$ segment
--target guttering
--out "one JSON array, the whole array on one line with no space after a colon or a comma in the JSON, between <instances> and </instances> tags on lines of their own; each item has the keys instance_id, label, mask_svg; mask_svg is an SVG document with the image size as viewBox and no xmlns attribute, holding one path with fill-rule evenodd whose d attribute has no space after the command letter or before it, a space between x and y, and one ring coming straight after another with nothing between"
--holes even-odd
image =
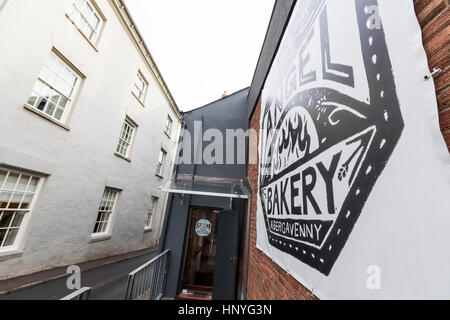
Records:
<instances>
[{"instance_id":1,"label":"guttering","mask_svg":"<svg viewBox=\"0 0 450 320\"><path fill-rule=\"evenodd\" d=\"M244 242L245 244L246 258L244 261L244 265L243 269L245 274L244 275L243 280L244 280L242 296L244 300L248 300L248 280L249 268L250 240L250 232L251 216L251 212L252 196L250 196L250 197L247 201L247 216L246 223L245 238Z\"/></svg>"}]
</instances>

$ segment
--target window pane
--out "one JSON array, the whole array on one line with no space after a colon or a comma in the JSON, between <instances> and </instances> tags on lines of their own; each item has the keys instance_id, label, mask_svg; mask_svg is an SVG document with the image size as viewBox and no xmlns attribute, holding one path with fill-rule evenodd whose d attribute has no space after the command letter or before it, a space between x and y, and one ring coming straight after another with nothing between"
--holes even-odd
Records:
<instances>
[{"instance_id":1,"label":"window pane","mask_svg":"<svg viewBox=\"0 0 450 320\"><path fill-rule=\"evenodd\" d=\"M17 173L10 173L6 181L6 183L3 189L14 190L17 182L19 178L19 174Z\"/></svg>"},{"instance_id":2,"label":"window pane","mask_svg":"<svg viewBox=\"0 0 450 320\"><path fill-rule=\"evenodd\" d=\"M39 74L39 78L40 78L46 82L49 83L51 83L52 80L51 75L55 75L54 74L49 68L50 68L50 65L46 64Z\"/></svg>"},{"instance_id":3,"label":"window pane","mask_svg":"<svg viewBox=\"0 0 450 320\"><path fill-rule=\"evenodd\" d=\"M28 175L22 175L19 182L18 187L17 185L17 190L22 191L26 191L28 183L29 183L31 177Z\"/></svg>"},{"instance_id":4,"label":"window pane","mask_svg":"<svg viewBox=\"0 0 450 320\"><path fill-rule=\"evenodd\" d=\"M152 197L151 205L150 210L152 212L154 212L156 208L158 200L158 198L156 197Z\"/></svg>"},{"instance_id":5,"label":"window pane","mask_svg":"<svg viewBox=\"0 0 450 320\"><path fill-rule=\"evenodd\" d=\"M20 227L24 217L25 213L21 212L17 212L15 216L13 221L11 227Z\"/></svg>"},{"instance_id":6,"label":"window pane","mask_svg":"<svg viewBox=\"0 0 450 320\"><path fill-rule=\"evenodd\" d=\"M93 30L96 30L98 26L100 21L98 17L95 15L94 10L89 4L88 6L89 10L86 14L87 19L91 27L95 29Z\"/></svg>"},{"instance_id":7,"label":"window pane","mask_svg":"<svg viewBox=\"0 0 450 320\"><path fill-rule=\"evenodd\" d=\"M138 73L137 76L136 81L133 87L133 91L137 97L141 100L144 98L144 95L147 84L146 83Z\"/></svg>"},{"instance_id":8,"label":"window pane","mask_svg":"<svg viewBox=\"0 0 450 320\"><path fill-rule=\"evenodd\" d=\"M47 106L45 110L45 113L51 116L52 116L56 108L56 105L55 104L50 102Z\"/></svg>"},{"instance_id":9,"label":"window pane","mask_svg":"<svg viewBox=\"0 0 450 320\"><path fill-rule=\"evenodd\" d=\"M0 228L8 228L12 220L14 213L15 212L7 211L3 211L2 217L0 220Z\"/></svg>"},{"instance_id":10,"label":"window pane","mask_svg":"<svg viewBox=\"0 0 450 320\"><path fill-rule=\"evenodd\" d=\"M59 102L59 107L62 108L63 111L64 109L67 105L69 101L66 97L62 96L61 95L61 100Z\"/></svg>"},{"instance_id":11,"label":"window pane","mask_svg":"<svg viewBox=\"0 0 450 320\"><path fill-rule=\"evenodd\" d=\"M147 216L146 222L145 226L147 227L151 227L152 217L152 212L149 212Z\"/></svg>"},{"instance_id":12,"label":"window pane","mask_svg":"<svg viewBox=\"0 0 450 320\"><path fill-rule=\"evenodd\" d=\"M61 120L64 110L60 108L57 108L54 115L54 118L58 120Z\"/></svg>"},{"instance_id":13,"label":"window pane","mask_svg":"<svg viewBox=\"0 0 450 320\"><path fill-rule=\"evenodd\" d=\"M88 38L88 39L92 40L94 34L94 30L89 26L87 22L86 22L83 27L83 30L82 30L86 35Z\"/></svg>"},{"instance_id":14,"label":"window pane","mask_svg":"<svg viewBox=\"0 0 450 320\"><path fill-rule=\"evenodd\" d=\"M170 136L173 122L171 118L169 116L168 118L165 125L165 129L164 129L166 134Z\"/></svg>"},{"instance_id":15,"label":"window pane","mask_svg":"<svg viewBox=\"0 0 450 320\"><path fill-rule=\"evenodd\" d=\"M126 120L123 125L122 130L120 134L119 141L116 151L118 153L123 156L127 157L128 155L128 150L131 143L132 142L135 129L135 127L130 123Z\"/></svg>"},{"instance_id":16,"label":"window pane","mask_svg":"<svg viewBox=\"0 0 450 320\"><path fill-rule=\"evenodd\" d=\"M7 172L5 171L0 170L0 187L2 186L6 178L7 174Z\"/></svg>"},{"instance_id":17,"label":"window pane","mask_svg":"<svg viewBox=\"0 0 450 320\"><path fill-rule=\"evenodd\" d=\"M4 239L6 235L7 230L5 229L0 229L0 247L2 247L2 244Z\"/></svg>"},{"instance_id":18,"label":"window pane","mask_svg":"<svg viewBox=\"0 0 450 320\"><path fill-rule=\"evenodd\" d=\"M144 83L140 77L138 75L137 83L137 85L136 83L138 89L142 92L144 88L145 84L144 86Z\"/></svg>"},{"instance_id":19,"label":"window pane","mask_svg":"<svg viewBox=\"0 0 450 320\"><path fill-rule=\"evenodd\" d=\"M12 192L8 191L1 191L0 194L0 208L6 208L10 199L12 195Z\"/></svg>"},{"instance_id":20,"label":"window pane","mask_svg":"<svg viewBox=\"0 0 450 320\"><path fill-rule=\"evenodd\" d=\"M31 194L26 194L23 199L21 203L20 209L28 209L30 208L33 197L33 195Z\"/></svg>"},{"instance_id":21,"label":"window pane","mask_svg":"<svg viewBox=\"0 0 450 320\"><path fill-rule=\"evenodd\" d=\"M27 192L35 192L37 188L39 182L39 178L35 177L32 177L31 181L27 189Z\"/></svg>"},{"instance_id":22,"label":"window pane","mask_svg":"<svg viewBox=\"0 0 450 320\"><path fill-rule=\"evenodd\" d=\"M78 8L83 8L83 7L87 1L88 0L76 0L75 3Z\"/></svg>"},{"instance_id":23,"label":"window pane","mask_svg":"<svg viewBox=\"0 0 450 320\"><path fill-rule=\"evenodd\" d=\"M52 67L55 63L56 65L56 57L52 55L49 55L46 62L46 66Z\"/></svg>"},{"instance_id":24,"label":"window pane","mask_svg":"<svg viewBox=\"0 0 450 320\"><path fill-rule=\"evenodd\" d=\"M10 229L7 235L4 244L3 242L3 247L13 246L11 245L13 245L16 238L17 234L19 230L18 228L13 228L15 229Z\"/></svg>"},{"instance_id":25,"label":"window pane","mask_svg":"<svg viewBox=\"0 0 450 320\"><path fill-rule=\"evenodd\" d=\"M78 78L75 73L58 58L51 54L50 53L45 65L42 69L30 96L27 103L50 116L58 120L62 120L65 109L69 105L71 97L74 95L75 89L78 82Z\"/></svg>"},{"instance_id":26,"label":"window pane","mask_svg":"<svg viewBox=\"0 0 450 320\"><path fill-rule=\"evenodd\" d=\"M152 197L151 204L149 210L149 212L153 212L155 203L155 201Z\"/></svg>"},{"instance_id":27,"label":"window pane","mask_svg":"<svg viewBox=\"0 0 450 320\"><path fill-rule=\"evenodd\" d=\"M36 106L37 109L42 111L44 110L48 100L45 98L40 98Z\"/></svg>"},{"instance_id":28,"label":"window pane","mask_svg":"<svg viewBox=\"0 0 450 320\"><path fill-rule=\"evenodd\" d=\"M19 209L20 203L22 199L24 194L20 192L15 192L12 197L8 207L10 209Z\"/></svg>"},{"instance_id":29,"label":"window pane","mask_svg":"<svg viewBox=\"0 0 450 320\"><path fill-rule=\"evenodd\" d=\"M0 211L0 230L1 234L0 247L8 247L14 245L18 234L22 225L25 214L29 214L30 205L32 201L39 182L39 178L28 174L2 170L0 170L0 181L5 182L0 185L0 206L3 210ZM27 193L30 189L34 193Z\"/></svg>"},{"instance_id":30,"label":"window pane","mask_svg":"<svg viewBox=\"0 0 450 320\"><path fill-rule=\"evenodd\" d=\"M110 188L106 188L103 195L100 203L99 210L93 232L93 234L102 233L107 232L110 221L111 214L115 207L118 191Z\"/></svg>"},{"instance_id":31,"label":"window pane","mask_svg":"<svg viewBox=\"0 0 450 320\"><path fill-rule=\"evenodd\" d=\"M32 95L27 102L30 105L34 107L36 102L38 98L38 96L36 95Z\"/></svg>"},{"instance_id":32,"label":"window pane","mask_svg":"<svg viewBox=\"0 0 450 320\"><path fill-rule=\"evenodd\" d=\"M81 1L75 1L73 10L70 16L73 21L78 28L84 33L89 40L93 40L100 26L101 21L98 14L97 14L95 9L85 0Z\"/></svg>"},{"instance_id":33,"label":"window pane","mask_svg":"<svg viewBox=\"0 0 450 320\"><path fill-rule=\"evenodd\" d=\"M51 96L50 97L50 102L55 105L58 104L60 99L61 95L55 91L53 91Z\"/></svg>"},{"instance_id":34,"label":"window pane","mask_svg":"<svg viewBox=\"0 0 450 320\"><path fill-rule=\"evenodd\" d=\"M59 75L64 68L64 67L62 63L59 59L55 57L54 61L51 67L52 72L53 70L54 75Z\"/></svg>"}]
</instances>

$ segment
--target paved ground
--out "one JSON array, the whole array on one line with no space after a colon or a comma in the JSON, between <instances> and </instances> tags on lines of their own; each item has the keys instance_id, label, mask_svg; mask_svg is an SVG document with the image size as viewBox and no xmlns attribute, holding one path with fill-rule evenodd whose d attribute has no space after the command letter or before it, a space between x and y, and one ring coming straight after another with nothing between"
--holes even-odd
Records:
<instances>
[{"instance_id":1,"label":"paved ground","mask_svg":"<svg viewBox=\"0 0 450 320\"><path fill-rule=\"evenodd\" d=\"M92 287L91 300L123 300L125 296L128 274L132 271L156 256L156 252L152 252L123 261L113 263L108 265L95 268L82 272L82 287ZM50 281L30 288L22 289L11 293L5 296L0 296L0 300L57 300L71 293L66 286L67 277Z\"/></svg>"}]
</instances>

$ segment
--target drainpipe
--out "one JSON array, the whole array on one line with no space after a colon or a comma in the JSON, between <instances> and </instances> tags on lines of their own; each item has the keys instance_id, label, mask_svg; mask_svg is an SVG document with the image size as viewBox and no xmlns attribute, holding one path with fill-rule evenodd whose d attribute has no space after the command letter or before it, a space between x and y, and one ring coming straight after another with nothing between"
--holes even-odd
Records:
<instances>
[{"instance_id":1,"label":"drainpipe","mask_svg":"<svg viewBox=\"0 0 450 320\"><path fill-rule=\"evenodd\" d=\"M245 238L245 244L246 258L244 261L245 265L244 266L244 280L243 289L242 296L243 294L243 299L247 300L248 275L249 271L249 264L250 242L250 237L251 211L251 207L253 196L253 191L248 181L249 159L250 143L250 139L249 142L246 146L247 159L246 164L246 176L245 181L247 181L247 186L250 190L250 196L248 200L247 211L246 223ZM249 127L250 129L250 122Z\"/></svg>"},{"instance_id":2,"label":"drainpipe","mask_svg":"<svg viewBox=\"0 0 450 320\"><path fill-rule=\"evenodd\" d=\"M172 208L173 194L169 194L166 211L163 226L161 233L160 240L158 247L158 249L159 253L160 253L164 252L165 248L165 244L167 235L168 225L170 223L170 219ZM181 118L181 129L180 138L184 131L186 125L183 116L184 116L184 112L180 112ZM174 169L172 174L175 178L176 179L178 172L178 164L174 164ZM179 143L176 152L176 156L175 158L177 161L180 150L180 145Z\"/></svg>"},{"instance_id":3,"label":"drainpipe","mask_svg":"<svg viewBox=\"0 0 450 320\"><path fill-rule=\"evenodd\" d=\"M251 210L252 196L250 196L248 200L246 226L245 244L246 246L246 258L244 262L245 262L244 271L245 272L244 277L243 296L246 301L247 299L247 290L248 282L249 260L249 255L250 249L249 251L250 243L250 232L251 214Z\"/></svg>"}]
</instances>

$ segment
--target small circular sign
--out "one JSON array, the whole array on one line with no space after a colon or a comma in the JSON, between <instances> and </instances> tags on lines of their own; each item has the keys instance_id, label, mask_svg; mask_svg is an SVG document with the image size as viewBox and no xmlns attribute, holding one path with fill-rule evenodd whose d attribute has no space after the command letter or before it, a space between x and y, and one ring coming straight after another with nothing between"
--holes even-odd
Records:
<instances>
[{"instance_id":1,"label":"small circular sign","mask_svg":"<svg viewBox=\"0 0 450 320\"><path fill-rule=\"evenodd\" d=\"M196 228L195 230L197 234L201 237L206 237L210 235L211 231L211 225L210 221L204 219L200 219L196 224Z\"/></svg>"}]
</instances>

